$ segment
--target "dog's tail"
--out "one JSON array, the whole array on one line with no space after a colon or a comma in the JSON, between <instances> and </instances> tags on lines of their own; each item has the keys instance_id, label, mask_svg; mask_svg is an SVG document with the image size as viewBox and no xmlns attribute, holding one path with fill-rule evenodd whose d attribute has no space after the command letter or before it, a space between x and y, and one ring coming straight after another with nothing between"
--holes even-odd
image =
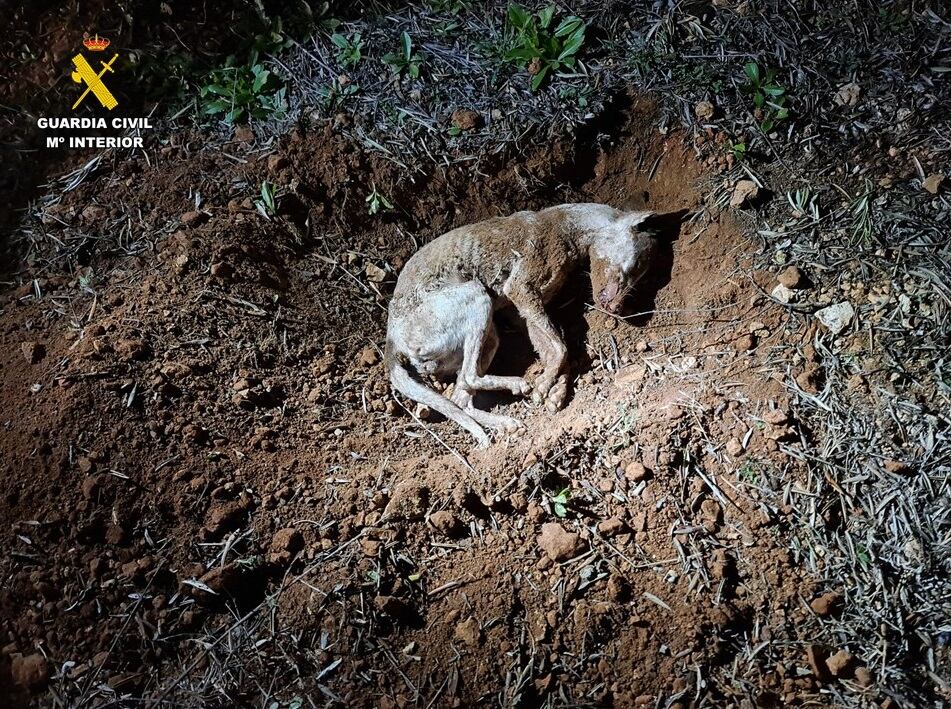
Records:
<instances>
[{"instance_id":1,"label":"dog's tail","mask_svg":"<svg viewBox=\"0 0 951 709\"><path fill-rule=\"evenodd\" d=\"M407 368L396 353L392 341L387 337L384 354L384 364L394 388L408 398L425 405L461 426L477 439L480 446L488 446L489 437L481 426L459 406L418 380Z\"/></svg>"}]
</instances>

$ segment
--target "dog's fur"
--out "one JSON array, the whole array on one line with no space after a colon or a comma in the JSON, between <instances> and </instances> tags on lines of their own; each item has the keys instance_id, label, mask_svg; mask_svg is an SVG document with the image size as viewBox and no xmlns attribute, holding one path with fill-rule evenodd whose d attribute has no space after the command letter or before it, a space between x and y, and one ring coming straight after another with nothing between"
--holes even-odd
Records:
<instances>
[{"instance_id":1,"label":"dog's fur","mask_svg":"<svg viewBox=\"0 0 951 709\"><path fill-rule=\"evenodd\" d=\"M566 347L544 308L564 284L569 274L583 261L589 261L594 296L599 308L614 313L620 309L627 294L648 268L654 249L654 238L636 228L653 213L621 211L603 204L566 204L534 212L524 211L458 228L435 239L413 255L400 273L390 305L384 361L394 387L406 396L431 408L467 429L483 447L490 441L482 426L512 430L521 426L517 420L476 409L472 402L473 393L482 390L504 390L524 395L533 389L523 377L486 375L499 343L492 313L511 304L526 321L529 337L545 368L534 384L534 399L554 411L562 406L566 395ZM457 375L451 401L426 385L419 377L429 375L446 377Z\"/></svg>"}]
</instances>

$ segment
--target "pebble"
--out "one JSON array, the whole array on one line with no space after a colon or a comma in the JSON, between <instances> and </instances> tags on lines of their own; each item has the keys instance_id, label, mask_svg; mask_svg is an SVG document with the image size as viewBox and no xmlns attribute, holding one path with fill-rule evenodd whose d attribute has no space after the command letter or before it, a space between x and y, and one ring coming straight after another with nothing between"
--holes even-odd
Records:
<instances>
[{"instance_id":1,"label":"pebble","mask_svg":"<svg viewBox=\"0 0 951 709\"><path fill-rule=\"evenodd\" d=\"M643 463L637 461L633 461L628 463L624 470L625 477L632 482L637 483L643 481L651 476L651 471L643 465Z\"/></svg>"},{"instance_id":2,"label":"pebble","mask_svg":"<svg viewBox=\"0 0 951 709\"><path fill-rule=\"evenodd\" d=\"M451 116L451 125L461 131L471 131L481 126L482 122L481 116L477 111L470 109L456 109Z\"/></svg>"},{"instance_id":3,"label":"pebble","mask_svg":"<svg viewBox=\"0 0 951 709\"><path fill-rule=\"evenodd\" d=\"M730 207L740 207L756 199L759 194L759 189L756 183L751 180L741 180L736 183L730 202Z\"/></svg>"},{"instance_id":4,"label":"pebble","mask_svg":"<svg viewBox=\"0 0 951 709\"><path fill-rule=\"evenodd\" d=\"M931 194L937 194L940 190L945 177L942 173L935 173L926 177L922 182L922 187Z\"/></svg>"},{"instance_id":5,"label":"pebble","mask_svg":"<svg viewBox=\"0 0 951 709\"><path fill-rule=\"evenodd\" d=\"M470 616L456 626L454 633L454 638L466 645L472 647L476 647L481 643L483 635L479 622L476 618Z\"/></svg>"},{"instance_id":6,"label":"pebble","mask_svg":"<svg viewBox=\"0 0 951 709\"><path fill-rule=\"evenodd\" d=\"M804 287L807 281L802 271L797 266L790 266L777 276L778 283L788 289L798 289Z\"/></svg>"},{"instance_id":7,"label":"pebble","mask_svg":"<svg viewBox=\"0 0 951 709\"><path fill-rule=\"evenodd\" d=\"M405 481L395 486L390 500L384 510L384 519L391 520L404 520L419 519L423 517L427 509L429 492L428 488L415 481Z\"/></svg>"},{"instance_id":8,"label":"pebble","mask_svg":"<svg viewBox=\"0 0 951 709\"><path fill-rule=\"evenodd\" d=\"M541 533L537 539L538 546L555 562L564 561L578 555L586 547L577 533L569 532L558 523L550 522L542 525Z\"/></svg>"},{"instance_id":9,"label":"pebble","mask_svg":"<svg viewBox=\"0 0 951 709\"><path fill-rule=\"evenodd\" d=\"M827 617L836 612L840 605L841 599L841 595L837 592L832 591L821 595L814 599L810 604L811 609L820 617Z\"/></svg>"},{"instance_id":10,"label":"pebble","mask_svg":"<svg viewBox=\"0 0 951 709\"><path fill-rule=\"evenodd\" d=\"M852 654L845 650L841 650L826 659L826 665L830 673L837 678L849 678L852 673L854 662L854 658Z\"/></svg>"},{"instance_id":11,"label":"pebble","mask_svg":"<svg viewBox=\"0 0 951 709\"><path fill-rule=\"evenodd\" d=\"M843 331L852 321L855 313L851 303L844 301L821 309L816 311L815 315L819 322L829 330L833 335L837 335Z\"/></svg>"},{"instance_id":12,"label":"pebble","mask_svg":"<svg viewBox=\"0 0 951 709\"><path fill-rule=\"evenodd\" d=\"M268 561L275 564L286 565L304 548L304 540L302 534L295 528L289 527L278 530L272 537L268 556Z\"/></svg>"}]
</instances>

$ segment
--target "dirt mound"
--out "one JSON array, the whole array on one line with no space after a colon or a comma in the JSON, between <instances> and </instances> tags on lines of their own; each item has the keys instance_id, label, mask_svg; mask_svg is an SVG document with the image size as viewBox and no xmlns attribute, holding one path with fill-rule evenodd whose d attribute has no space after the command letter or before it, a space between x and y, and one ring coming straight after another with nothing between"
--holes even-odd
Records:
<instances>
[{"instance_id":1,"label":"dirt mound","mask_svg":"<svg viewBox=\"0 0 951 709\"><path fill-rule=\"evenodd\" d=\"M49 681L71 702L125 694L213 704L247 702L257 682L270 681L284 700L308 691L357 706L404 706L422 697L460 706L496 699L531 704L556 696L573 703L687 703L705 670L731 667L741 651L773 630L751 622L755 610L789 634L812 590L787 550L772 540L789 511L746 495L769 466L796 476L799 462L782 454L776 442L798 436L772 354L784 344L783 316L762 294L774 286L774 275L744 276L750 244L733 218L704 208L697 185L703 174L690 135L655 133L650 106L636 101L615 124L596 126L573 141L537 146L473 168L465 163L417 176L364 153L326 127L296 131L275 147L238 139L222 151L204 151L184 133L151 162L129 161L97 173L41 211L26 264L35 279L2 296L0 390L5 412L0 450L6 489L0 503L9 554L3 561L4 672L26 693ZM392 398L378 354L385 323L385 301L400 266L421 243L466 222L564 201L591 201L697 215L662 233L663 255L621 322L589 309L590 289L581 272L552 311L566 333L576 382L568 406L553 416L520 400L495 403L526 422L526 432L471 454L465 434L445 422L415 420ZM503 322L499 370L523 368L532 361L526 338L513 323ZM786 698L815 689L813 676L785 676L769 668L757 683ZM275 205L254 204L264 180L276 187ZM395 209L368 214L373 194L383 195ZM38 649L56 671L36 672ZM249 643L262 652L234 653Z\"/></svg>"}]
</instances>

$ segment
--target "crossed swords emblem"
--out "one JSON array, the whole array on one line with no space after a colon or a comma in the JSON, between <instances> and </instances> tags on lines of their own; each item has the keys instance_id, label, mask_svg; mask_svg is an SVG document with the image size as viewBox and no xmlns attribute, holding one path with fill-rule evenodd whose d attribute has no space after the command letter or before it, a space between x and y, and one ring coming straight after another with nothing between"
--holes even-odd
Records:
<instances>
[{"instance_id":1,"label":"crossed swords emblem","mask_svg":"<svg viewBox=\"0 0 951 709\"><path fill-rule=\"evenodd\" d=\"M112 111L118 102L100 78L107 72L113 72L112 65L119 55L115 54L109 62L101 62L102 70L97 74L82 54L77 54L71 60L77 69L70 74L74 82L86 84L86 89L73 105L74 111L91 91L104 107Z\"/></svg>"}]
</instances>

